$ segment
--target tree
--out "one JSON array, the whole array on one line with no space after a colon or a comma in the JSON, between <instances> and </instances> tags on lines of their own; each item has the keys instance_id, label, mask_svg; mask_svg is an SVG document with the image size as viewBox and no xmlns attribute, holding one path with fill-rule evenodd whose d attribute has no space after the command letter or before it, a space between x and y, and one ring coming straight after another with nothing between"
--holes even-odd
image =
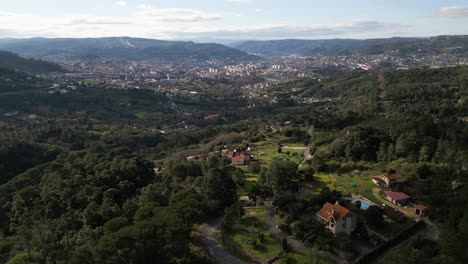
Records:
<instances>
[{"instance_id":1,"label":"tree","mask_svg":"<svg viewBox=\"0 0 468 264\"><path fill-rule=\"evenodd\" d=\"M243 207L240 202L237 203L225 209L225 216L223 224L224 228L231 229L233 225L243 217L245 213L245 211Z\"/></svg>"},{"instance_id":2,"label":"tree","mask_svg":"<svg viewBox=\"0 0 468 264\"><path fill-rule=\"evenodd\" d=\"M297 169L297 165L293 162L288 160L278 159L274 159L271 163L268 169L266 176L266 184L270 187L275 190L281 190L289 187L292 180L296 178Z\"/></svg>"},{"instance_id":3,"label":"tree","mask_svg":"<svg viewBox=\"0 0 468 264\"><path fill-rule=\"evenodd\" d=\"M383 224L383 214L384 212L382 208L378 206L369 206L369 208L365 210L364 210L363 214L366 220L370 225L375 226L379 226Z\"/></svg>"},{"instance_id":4,"label":"tree","mask_svg":"<svg viewBox=\"0 0 468 264\"><path fill-rule=\"evenodd\" d=\"M429 147L425 145L421 148L419 155L419 161L422 162L428 162L430 160L431 156L431 151Z\"/></svg>"},{"instance_id":5,"label":"tree","mask_svg":"<svg viewBox=\"0 0 468 264\"><path fill-rule=\"evenodd\" d=\"M203 192L208 200L213 202L216 209L220 209L233 204L237 201L237 194L236 185L234 181L224 172L218 169L210 169L204 177L203 182Z\"/></svg>"},{"instance_id":6,"label":"tree","mask_svg":"<svg viewBox=\"0 0 468 264\"><path fill-rule=\"evenodd\" d=\"M282 248L284 252L288 252L289 251L289 247L288 242L286 238L283 238L282 241Z\"/></svg>"},{"instance_id":7,"label":"tree","mask_svg":"<svg viewBox=\"0 0 468 264\"><path fill-rule=\"evenodd\" d=\"M252 162L251 161L248 168L250 173L255 174L259 174L261 170L261 166L259 162L255 161Z\"/></svg>"}]
</instances>

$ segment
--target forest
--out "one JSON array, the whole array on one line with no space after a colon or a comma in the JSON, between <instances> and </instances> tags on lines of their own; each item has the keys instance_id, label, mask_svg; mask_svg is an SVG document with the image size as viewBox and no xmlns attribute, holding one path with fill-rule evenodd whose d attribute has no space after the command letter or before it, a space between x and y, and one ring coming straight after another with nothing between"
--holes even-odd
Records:
<instances>
[{"instance_id":1,"label":"forest","mask_svg":"<svg viewBox=\"0 0 468 264\"><path fill-rule=\"evenodd\" d=\"M342 193L324 188L309 197L296 195L301 183L313 179L320 173L350 173L354 171L397 171L408 176L411 196L429 203L440 232L438 240L409 241L383 257L383 263L463 263L468 257L466 249L468 233L468 184L452 188L451 182L465 183L468 178L468 67L435 69L419 68L406 71L342 72L319 81L313 79L278 85L271 92L280 95L290 93L292 87L305 87L298 95L319 98L335 98L326 102L303 104L295 102L281 103L250 109L244 98L234 98L225 104L209 97L198 103L149 91L128 91L81 86L65 95L44 93L16 95L0 98L0 262L9 264L32 263L212 263L197 246L193 233L196 226L215 216L226 214L226 229L234 225L245 212L239 209L239 195L244 194L259 200L271 199L280 212L291 219L307 209L320 207L325 202L334 202ZM260 166L257 162L241 170L216 153L224 147L263 141L266 137L273 137L302 143L310 148L314 158L304 166L290 160L276 158ZM287 220L282 228L302 235L312 232L323 234L315 239L326 247L349 248L348 239L339 245L318 226L303 222L292 227ZM25 77L21 73L1 70L0 79L9 83L5 91L21 90L48 84L45 80ZM209 159L198 162L185 161L191 153L198 154L210 153ZM226 118L212 123L202 117L217 111ZM254 175L259 179L248 184L244 179L245 174ZM304 131L310 126L314 127L313 138ZM13 111L19 112L14 116L4 115ZM205 105L213 101L210 111ZM171 102L177 102L178 109L174 108ZM33 114L38 118L23 118Z\"/></svg>"}]
</instances>

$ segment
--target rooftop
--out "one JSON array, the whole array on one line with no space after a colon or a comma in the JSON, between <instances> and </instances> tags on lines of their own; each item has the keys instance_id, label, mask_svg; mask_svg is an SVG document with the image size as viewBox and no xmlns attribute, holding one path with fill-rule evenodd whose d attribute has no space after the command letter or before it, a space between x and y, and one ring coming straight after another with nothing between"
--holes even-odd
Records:
<instances>
[{"instance_id":1,"label":"rooftop","mask_svg":"<svg viewBox=\"0 0 468 264\"><path fill-rule=\"evenodd\" d=\"M333 215L333 218L337 221L346 217L347 217L351 216L351 212L349 210L342 206L338 204L332 204L327 202L317 214L320 217L324 219L329 220Z\"/></svg>"},{"instance_id":2,"label":"rooftop","mask_svg":"<svg viewBox=\"0 0 468 264\"><path fill-rule=\"evenodd\" d=\"M410 198L411 197L406 194L401 192L388 191L384 191L385 195L391 198L396 201L402 200Z\"/></svg>"}]
</instances>

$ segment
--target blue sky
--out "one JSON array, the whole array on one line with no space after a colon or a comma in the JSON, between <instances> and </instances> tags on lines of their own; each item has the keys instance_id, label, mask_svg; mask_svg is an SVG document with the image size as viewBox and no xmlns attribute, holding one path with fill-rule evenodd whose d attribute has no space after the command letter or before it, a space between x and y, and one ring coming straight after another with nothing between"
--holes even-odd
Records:
<instances>
[{"instance_id":1,"label":"blue sky","mask_svg":"<svg viewBox=\"0 0 468 264\"><path fill-rule=\"evenodd\" d=\"M468 0L330 0L324 1L308 0L170 0L39 0L0 0L0 37L86 37L127 36L166 39L228 39L232 40L298 38L311 39L338 38L374 38L400 36L430 36L446 34L468 34Z\"/></svg>"}]
</instances>

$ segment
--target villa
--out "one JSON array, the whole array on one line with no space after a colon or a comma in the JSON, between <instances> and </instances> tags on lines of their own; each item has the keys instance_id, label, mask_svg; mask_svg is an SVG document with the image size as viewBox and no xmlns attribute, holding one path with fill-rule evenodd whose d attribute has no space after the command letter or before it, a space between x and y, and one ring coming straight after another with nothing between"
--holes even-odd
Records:
<instances>
[{"instance_id":1,"label":"villa","mask_svg":"<svg viewBox=\"0 0 468 264\"><path fill-rule=\"evenodd\" d=\"M356 227L357 223L357 219L356 215L346 208L336 203L337 204L325 203L322 208L317 214L318 220L326 224L326 228L334 234L343 233L349 235L353 232Z\"/></svg>"}]
</instances>

